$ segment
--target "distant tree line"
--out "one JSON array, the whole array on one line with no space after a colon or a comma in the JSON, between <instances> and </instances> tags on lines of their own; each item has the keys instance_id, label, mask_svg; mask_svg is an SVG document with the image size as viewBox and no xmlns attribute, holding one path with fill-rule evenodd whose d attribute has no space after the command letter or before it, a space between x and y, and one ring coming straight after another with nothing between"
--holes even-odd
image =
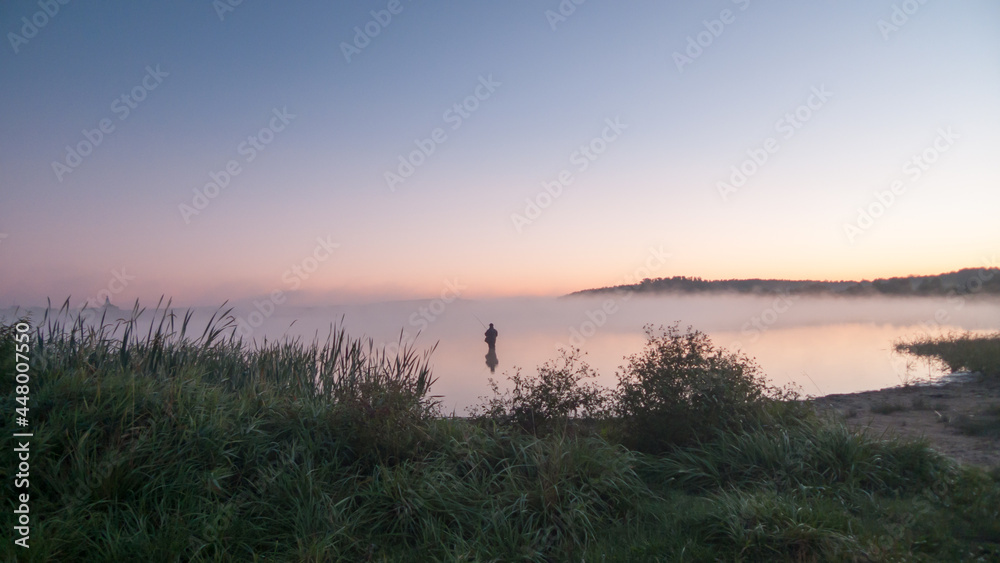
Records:
<instances>
[{"instance_id":1,"label":"distant tree line","mask_svg":"<svg viewBox=\"0 0 1000 563\"><path fill-rule=\"evenodd\" d=\"M898 277L859 281L832 281L756 279L705 280L699 277L676 276L668 278L647 278L636 284L591 289L575 292L569 295L588 295L623 291L654 294L665 293L692 293L725 292L762 295L781 294L865 296L926 296L983 294L1000 295L1000 268L969 268L939 275Z\"/></svg>"}]
</instances>

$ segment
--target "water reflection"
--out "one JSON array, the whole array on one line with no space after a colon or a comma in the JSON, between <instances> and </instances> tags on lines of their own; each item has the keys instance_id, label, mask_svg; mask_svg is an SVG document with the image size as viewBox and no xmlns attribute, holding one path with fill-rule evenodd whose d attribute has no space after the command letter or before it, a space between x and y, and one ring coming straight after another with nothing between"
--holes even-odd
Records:
<instances>
[{"instance_id":1,"label":"water reflection","mask_svg":"<svg viewBox=\"0 0 1000 563\"><path fill-rule=\"evenodd\" d=\"M489 368L491 373L495 373L495 370L499 362L497 357L495 348L498 335L498 331L494 328L494 324L490 322L489 327L485 333L485 341L488 345L488 352L486 356L486 364Z\"/></svg>"},{"instance_id":2,"label":"water reflection","mask_svg":"<svg viewBox=\"0 0 1000 563\"><path fill-rule=\"evenodd\" d=\"M495 374L496 368L499 362L496 352L495 347L490 347L485 357L487 366L490 370L491 374Z\"/></svg>"}]
</instances>

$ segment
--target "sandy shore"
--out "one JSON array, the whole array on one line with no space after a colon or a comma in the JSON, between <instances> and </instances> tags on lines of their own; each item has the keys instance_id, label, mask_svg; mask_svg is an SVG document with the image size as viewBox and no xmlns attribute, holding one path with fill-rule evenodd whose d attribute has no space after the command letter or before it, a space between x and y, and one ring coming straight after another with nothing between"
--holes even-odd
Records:
<instances>
[{"instance_id":1,"label":"sandy shore","mask_svg":"<svg viewBox=\"0 0 1000 563\"><path fill-rule=\"evenodd\" d=\"M902 436L927 438L934 449L963 463L977 465L985 468L1000 467L1000 437L970 435L960 430L970 422L991 416L984 411L992 408L995 418L1000 400L1000 381L966 377L949 376L935 384L912 385L859 393L831 395L814 399L816 406L835 410L852 428L867 429L877 434L886 433Z\"/></svg>"}]
</instances>

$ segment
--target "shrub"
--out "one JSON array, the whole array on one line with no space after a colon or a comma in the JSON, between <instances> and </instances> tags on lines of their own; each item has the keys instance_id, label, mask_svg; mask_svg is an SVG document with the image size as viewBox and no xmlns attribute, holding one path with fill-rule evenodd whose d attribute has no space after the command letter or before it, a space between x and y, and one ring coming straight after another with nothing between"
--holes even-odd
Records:
<instances>
[{"instance_id":1,"label":"shrub","mask_svg":"<svg viewBox=\"0 0 1000 563\"><path fill-rule=\"evenodd\" d=\"M627 365L620 374L615 406L623 427L623 437L627 446L654 454L676 445L690 444L715 432L741 429L746 422L758 419L772 399L788 399L794 396L791 392L770 387L759 368L750 358L715 347L706 334L689 328L683 334L676 323L657 334L649 324L645 328L647 343L643 352L629 357Z\"/></svg>"},{"instance_id":2,"label":"shrub","mask_svg":"<svg viewBox=\"0 0 1000 563\"><path fill-rule=\"evenodd\" d=\"M504 425L512 425L532 434L544 433L561 423L565 425L570 418L601 418L605 413L609 395L607 391L596 384L583 382L598 375L581 358L580 349L561 350L561 365L553 362L547 362L538 368L538 374L534 376L525 376L518 370L508 378L513 387L501 394L497 382L490 377L489 381L493 396L470 410L471 417L480 421L492 420Z\"/></svg>"}]
</instances>

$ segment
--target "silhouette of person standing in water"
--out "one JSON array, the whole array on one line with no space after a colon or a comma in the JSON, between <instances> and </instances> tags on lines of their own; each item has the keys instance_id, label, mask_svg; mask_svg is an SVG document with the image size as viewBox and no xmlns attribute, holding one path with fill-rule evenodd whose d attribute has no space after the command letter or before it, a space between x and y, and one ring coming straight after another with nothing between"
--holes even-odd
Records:
<instances>
[{"instance_id":1,"label":"silhouette of person standing in water","mask_svg":"<svg viewBox=\"0 0 1000 563\"><path fill-rule=\"evenodd\" d=\"M494 327L491 322L485 334L485 341L489 346L487 355L486 356L486 365L490 368L491 373L495 373L495 369L499 362L496 353L495 345L498 334L498 332Z\"/></svg>"},{"instance_id":2,"label":"silhouette of person standing in water","mask_svg":"<svg viewBox=\"0 0 1000 563\"><path fill-rule=\"evenodd\" d=\"M496 340L498 335L498 331L494 327L493 323L490 323L488 329L485 333L485 341L488 345L491 350L495 349Z\"/></svg>"}]
</instances>

